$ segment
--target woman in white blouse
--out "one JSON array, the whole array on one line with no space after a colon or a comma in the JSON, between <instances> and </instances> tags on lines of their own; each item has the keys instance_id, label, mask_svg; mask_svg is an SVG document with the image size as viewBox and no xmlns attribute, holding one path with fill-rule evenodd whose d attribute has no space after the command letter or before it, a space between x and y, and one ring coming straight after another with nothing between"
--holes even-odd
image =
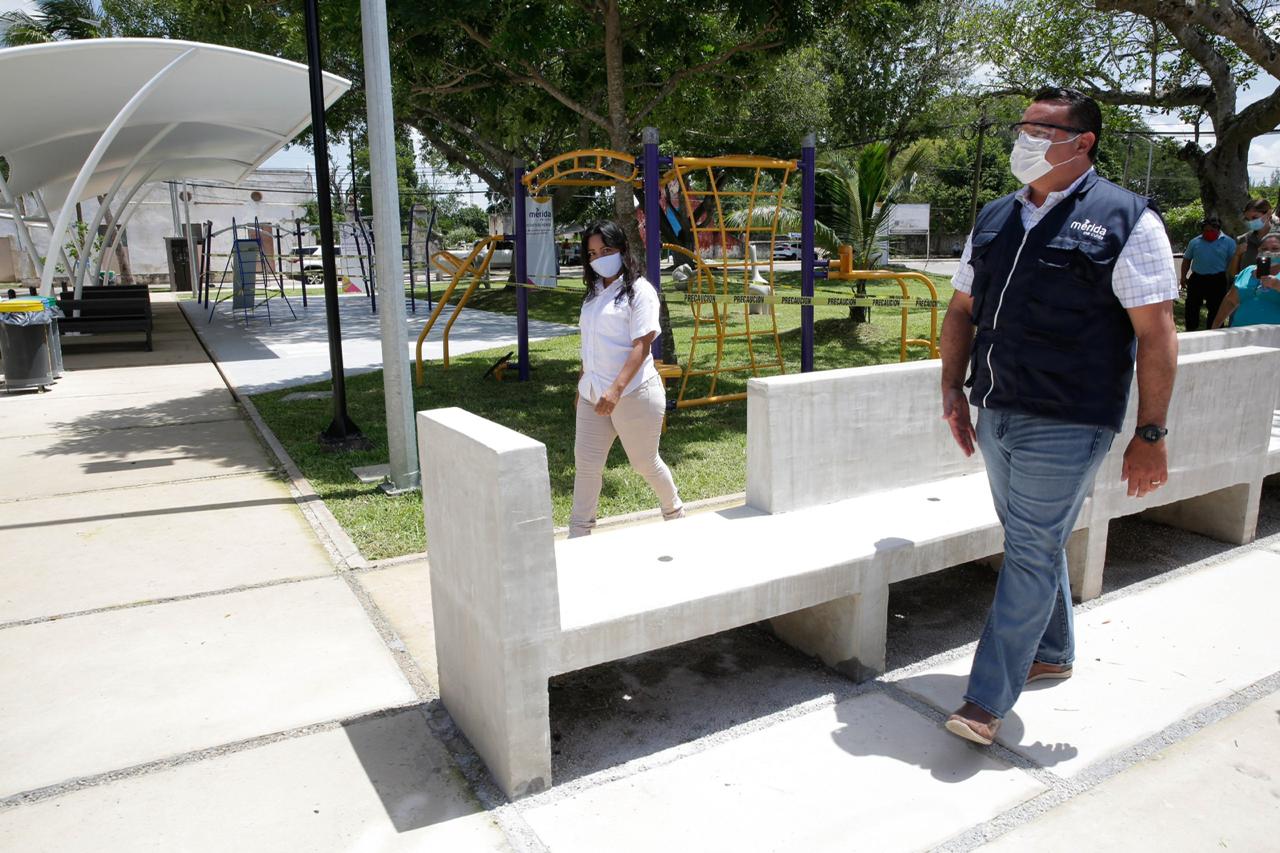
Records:
<instances>
[{"instance_id":1,"label":"woman in white blouse","mask_svg":"<svg viewBox=\"0 0 1280 853\"><path fill-rule=\"evenodd\" d=\"M629 462L656 492L665 520L683 517L684 511L670 471L657 452L666 405L665 389L652 360L650 347L659 331L659 301L655 288L632 269L626 236L616 223L601 220L583 232L584 279L587 286L580 317L582 368L575 405L576 412L574 500L570 521L570 538L588 535L595 525L604 467L615 437L620 437Z\"/></svg>"}]
</instances>

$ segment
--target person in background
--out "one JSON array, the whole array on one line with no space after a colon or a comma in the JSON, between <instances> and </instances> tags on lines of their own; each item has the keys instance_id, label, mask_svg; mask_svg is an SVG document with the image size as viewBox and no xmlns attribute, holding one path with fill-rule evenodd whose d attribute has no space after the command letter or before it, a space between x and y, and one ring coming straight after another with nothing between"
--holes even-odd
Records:
<instances>
[{"instance_id":1,"label":"person in background","mask_svg":"<svg viewBox=\"0 0 1280 853\"><path fill-rule=\"evenodd\" d=\"M1185 327L1187 331L1196 331L1201 327L1200 314L1202 306L1207 308L1206 322L1210 324L1216 316L1229 285L1228 268L1236 252L1236 241L1222 233L1220 219L1212 214L1203 220L1201 234L1190 241L1185 250L1181 268L1180 283L1186 289L1185 310Z\"/></svg>"},{"instance_id":2,"label":"person in background","mask_svg":"<svg viewBox=\"0 0 1280 853\"><path fill-rule=\"evenodd\" d=\"M1271 233L1261 239L1257 253L1257 263L1241 271L1224 299L1212 325L1214 329L1223 327L1230 318L1230 327L1264 324L1280 324L1280 281L1276 274L1280 269L1280 233Z\"/></svg>"},{"instance_id":3,"label":"person in background","mask_svg":"<svg viewBox=\"0 0 1280 853\"><path fill-rule=\"evenodd\" d=\"M633 270L625 234L615 222L600 221L587 228L582 236L583 276L587 289L580 312L582 370L576 395L575 468L574 493L570 521L570 538L589 535L595 526L604 468L615 438L620 438L630 464L648 483L657 495L665 520L684 517L683 506L670 470L658 453L666 405L665 390L651 355L651 344L659 333L659 297L653 285Z\"/></svg>"},{"instance_id":4,"label":"person in background","mask_svg":"<svg viewBox=\"0 0 1280 853\"><path fill-rule=\"evenodd\" d=\"M1242 215L1246 225L1246 232L1237 238L1237 249L1228 273L1234 279L1240 271L1255 264L1260 244L1263 238L1269 234L1276 233L1270 202L1264 197L1252 198L1246 205Z\"/></svg>"}]
</instances>

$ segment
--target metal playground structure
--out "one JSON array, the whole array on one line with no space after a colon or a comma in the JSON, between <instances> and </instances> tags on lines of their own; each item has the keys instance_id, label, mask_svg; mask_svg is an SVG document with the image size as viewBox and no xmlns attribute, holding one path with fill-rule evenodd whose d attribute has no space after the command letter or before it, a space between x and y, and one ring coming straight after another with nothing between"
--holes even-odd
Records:
<instances>
[{"instance_id":1,"label":"metal playground structure","mask_svg":"<svg viewBox=\"0 0 1280 853\"><path fill-rule=\"evenodd\" d=\"M527 170L518 164L514 172L513 235L479 241L464 261L443 252L432 261L451 281L417 343L417 382L424 378L423 345L445 302L468 280L445 328L445 363L448 367L448 331L486 275L498 240L512 239L514 246L519 379L529 380L528 291L537 289L528 276L529 251L525 218L528 199L541 200L558 187L630 187L641 194L646 277L668 305L688 303L693 325L683 363L664 358L664 347L677 345L658 336L651 349L663 380L680 382L674 406L681 408L745 399L745 391L723 391L719 381L729 374L766 375L786 372L775 309L778 303L801 306L801 372L814 370L814 305L873 305L897 308L901 312L900 359L906 360L910 347L924 348L930 358L938 355L937 291L926 275L913 272L852 269L852 253L844 246L837 261L816 258L814 241L816 144L812 134L804 139L798 160L746 155L707 157L660 156L656 129L645 128L641 158L609 149L572 150ZM801 261L799 297L777 294L774 258L784 194L797 173L801 181ZM902 299L829 297L815 294L815 280L897 283ZM682 291L663 289L661 259L664 250L690 266ZM930 309L929 338L908 339L908 314L913 306ZM683 233L688 246L663 240L661 222L664 215L672 230ZM750 256L752 246L765 248L766 259L759 264ZM911 298L910 285L922 285L929 297Z\"/></svg>"}]
</instances>

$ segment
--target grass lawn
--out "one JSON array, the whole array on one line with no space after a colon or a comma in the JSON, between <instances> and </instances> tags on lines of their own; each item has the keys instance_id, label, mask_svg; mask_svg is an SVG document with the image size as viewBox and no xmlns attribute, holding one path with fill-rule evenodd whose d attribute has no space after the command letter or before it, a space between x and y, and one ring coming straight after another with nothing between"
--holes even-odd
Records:
<instances>
[{"instance_id":1,"label":"grass lawn","mask_svg":"<svg viewBox=\"0 0 1280 853\"><path fill-rule=\"evenodd\" d=\"M334 455L320 450L315 437L328 423L332 406L326 399L283 403L280 398L295 390L325 390L328 382L253 396L263 417L366 558L379 559L425 550L420 493L387 498L375 486L359 483L350 469L387 461L382 373L376 372L347 379L349 413L375 445L368 451ZM580 364L577 335L531 344L532 382L481 380L489 364L515 346L453 358L447 371L436 361L427 363L425 386L414 388L415 410L457 405L535 438L547 446L555 525L567 525L572 499L574 422L573 401ZM746 402L682 409L671 416L660 447L686 502L745 490ZM898 361L899 311L875 308L870 324L851 324L846 307L816 307L815 312L815 368L828 369ZM603 517L656 507L656 500L645 482L629 468L620 444L616 442L606 470L599 516ZM530 315L539 320L576 324L581 292L531 292ZM777 315L786 372L800 371L800 307L778 306ZM686 362L693 323L690 305L671 304L671 320L681 363ZM514 315L514 289L478 290L469 307ZM910 314L909 337L928 338L929 311L921 309ZM746 372L720 380L719 394L745 390ZM744 341L726 344L726 361L747 358ZM773 351L772 336L753 346L758 359ZM949 278L933 277L942 300L950 297ZM823 282L822 292L848 296L849 287ZM897 287L871 287L872 296L900 295ZM741 310L736 308L730 331L746 327ZM703 345L698 361L714 353L714 345ZM754 335L768 317L752 317ZM925 358L924 349L913 349L911 358ZM677 384L669 383L669 396L675 396Z\"/></svg>"}]
</instances>

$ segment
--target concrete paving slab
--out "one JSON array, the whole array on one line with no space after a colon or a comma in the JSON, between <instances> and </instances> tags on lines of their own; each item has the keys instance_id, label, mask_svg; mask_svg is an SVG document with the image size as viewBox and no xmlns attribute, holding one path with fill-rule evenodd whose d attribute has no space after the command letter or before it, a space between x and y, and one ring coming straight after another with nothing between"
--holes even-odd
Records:
<instances>
[{"instance_id":1,"label":"concrete paving slab","mask_svg":"<svg viewBox=\"0 0 1280 853\"><path fill-rule=\"evenodd\" d=\"M9 685L0 701L0 797L240 740L413 702L416 698L355 597L341 579L324 579L150 606L123 609L0 630L0 683Z\"/></svg>"},{"instance_id":2,"label":"concrete paving slab","mask_svg":"<svg viewBox=\"0 0 1280 853\"><path fill-rule=\"evenodd\" d=\"M208 423L33 437L6 449L6 475L0 482L0 501L102 490L237 474L271 472L273 468L256 436L245 421L223 421Z\"/></svg>"},{"instance_id":3,"label":"concrete paving slab","mask_svg":"<svg viewBox=\"0 0 1280 853\"><path fill-rule=\"evenodd\" d=\"M439 696L439 687L429 570L427 562L423 559L369 572L359 573L357 580L370 595L408 651L421 671L433 695Z\"/></svg>"},{"instance_id":4,"label":"concrete paving slab","mask_svg":"<svg viewBox=\"0 0 1280 853\"><path fill-rule=\"evenodd\" d=\"M180 394L195 394L227 389L215 366L206 358L202 363L196 362L177 365L156 365L142 364L126 367L97 367L90 362L70 367L47 395L14 395L0 396L0 406L13 402L37 400L41 397L52 399L90 397L170 391Z\"/></svg>"},{"instance_id":5,"label":"concrete paving slab","mask_svg":"<svg viewBox=\"0 0 1280 853\"><path fill-rule=\"evenodd\" d=\"M420 711L414 710L361 720L343 727L72 793L62 797L0 811L0 848L28 853L59 853L73 849L125 853L145 850L193 853L308 851L314 853L356 851L437 851L459 853L510 850L502 831L474 799L439 742L431 734Z\"/></svg>"},{"instance_id":6,"label":"concrete paving slab","mask_svg":"<svg viewBox=\"0 0 1280 853\"><path fill-rule=\"evenodd\" d=\"M1042 682L1027 688L999 732L999 742L1061 775L1073 776L1158 732L1177 721L1280 669L1274 646L1274 603L1280 595L1280 555L1253 549L1230 560L1133 595L1111 601L1076 615L1077 657L1074 678L1064 682ZM900 686L945 712L960 706L972 659L967 656L899 682Z\"/></svg>"},{"instance_id":7,"label":"concrete paving slab","mask_svg":"<svg viewBox=\"0 0 1280 853\"><path fill-rule=\"evenodd\" d=\"M536 796L522 813L551 853L675 850L718 851L783 851L914 850L932 846L1041 792L1043 787L1028 775L947 737L937 726L884 695L872 693L848 699L836 705L743 736L666 765L582 790L540 806Z\"/></svg>"},{"instance_id":8,"label":"concrete paving slab","mask_svg":"<svg viewBox=\"0 0 1280 853\"><path fill-rule=\"evenodd\" d=\"M330 375L324 298L310 299L306 309L296 302L297 319L278 319L269 327L261 316L247 325L221 308L209 324L208 313L192 302L182 302L182 308L234 387L247 394L324 380ZM344 362L348 375L381 369L383 363L379 323L365 296L339 297ZM464 311L450 333L450 355L457 355L514 344L516 339L515 316L468 309ZM531 341L577 333L576 327L534 320L529 321ZM405 357L413 358L417 337L430 315L422 302L417 313L408 315L408 345ZM439 322L423 347L427 359L441 359L444 322Z\"/></svg>"},{"instance_id":9,"label":"concrete paving slab","mask_svg":"<svg viewBox=\"0 0 1280 853\"><path fill-rule=\"evenodd\" d=\"M0 624L18 621L332 572L330 560L282 481L259 475L233 477L22 501L4 506L0 522Z\"/></svg>"},{"instance_id":10,"label":"concrete paving slab","mask_svg":"<svg viewBox=\"0 0 1280 853\"><path fill-rule=\"evenodd\" d=\"M108 430L237 419L243 416L228 390L224 386L184 394L173 389L109 395L98 400L52 393L13 398L13 404L1 407L6 434L30 437L51 434L84 434Z\"/></svg>"},{"instance_id":11,"label":"concrete paving slab","mask_svg":"<svg viewBox=\"0 0 1280 853\"><path fill-rule=\"evenodd\" d=\"M1165 750L981 848L992 853L1031 851L1072 853L1083 848L1098 853L1128 853L1136 849L1160 850L1164 853L1198 853L1211 850L1276 850L1276 828L1280 826L1280 738L1276 738L1276 724L1280 716L1280 692L1275 694Z\"/></svg>"}]
</instances>

